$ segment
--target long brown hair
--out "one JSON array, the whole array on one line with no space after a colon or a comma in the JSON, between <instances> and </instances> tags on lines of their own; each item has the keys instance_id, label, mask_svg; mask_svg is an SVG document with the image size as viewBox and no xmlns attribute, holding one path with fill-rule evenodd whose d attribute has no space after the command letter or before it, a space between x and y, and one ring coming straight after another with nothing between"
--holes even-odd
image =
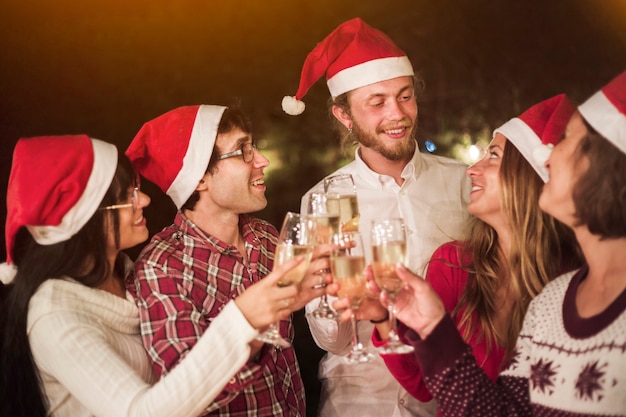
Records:
<instances>
[{"instance_id":1,"label":"long brown hair","mask_svg":"<svg viewBox=\"0 0 626 417\"><path fill-rule=\"evenodd\" d=\"M580 265L582 258L572 230L539 209L538 201L543 185L542 180L514 146L509 141L509 146L505 146L499 173L501 188L501 210L509 226L512 238L510 253L503 254L498 244L498 235L492 227L477 218L472 219L468 239L464 246L462 259L471 259L471 265L465 265L469 272L468 282L459 302L452 312L453 316L460 315L460 324L465 327L464 336L466 340L480 328L480 337L486 338L488 346L498 343L511 353L522 326L524 316L530 302L550 280L564 272ZM494 320L499 307L497 292L503 285L507 286L507 293L513 300L507 328L505 332L498 331ZM475 313L476 319L471 318Z\"/></svg>"}]
</instances>

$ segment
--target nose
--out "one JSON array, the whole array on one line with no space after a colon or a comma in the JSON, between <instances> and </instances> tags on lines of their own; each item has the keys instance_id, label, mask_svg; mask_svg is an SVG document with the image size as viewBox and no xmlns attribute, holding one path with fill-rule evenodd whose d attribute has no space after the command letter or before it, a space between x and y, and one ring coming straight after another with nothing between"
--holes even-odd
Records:
<instances>
[{"instance_id":1,"label":"nose","mask_svg":"<svg viewBox=\"0 0 626 417\"><path fill-rule=\"evenodd\" d=\"M404 118L405 114L404 109L401 103L397 100L389 100L389 104L387 107L387 118L390 120L400 120Z\"/></svg>"},{"instance_id":2,"label":"nose","mask_svg":"<svg viewBox=\"0 0 626 417\"><path fill-rule=\"evenodd\" d=\"M482 172L482 168L481 164L482 160L479 160L473 164L468 167L466 171L466 175L471 178L476 176L480 174Z\"/></svg>"},{"instance_id":3,"label":"nose","mask_svg":"<svg viewBox=\"0 0 626 417\"><path fill-rule=\"evenodd\" d=\"M268 166L269 166L270 162L269 161L258 149L254 148L254 154L253 163L255 167L260 168L264 168Z\"/></svg>"},{"instance_id":4,"label":"nose","mask_svg":"<svg viewBox=\"0 0 626 417\"><path fill-rule=\"evenodd\" d=\"M143 208L148 206L150 204L151 200L149 196L140 190L138 190L139 206L139 207Z\"/></svg>"}]
</instances>

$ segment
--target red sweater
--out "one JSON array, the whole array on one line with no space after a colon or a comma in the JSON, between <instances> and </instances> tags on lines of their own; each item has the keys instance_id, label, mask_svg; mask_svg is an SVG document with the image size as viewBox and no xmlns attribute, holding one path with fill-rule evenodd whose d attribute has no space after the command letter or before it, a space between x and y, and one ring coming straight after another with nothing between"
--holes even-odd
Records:
<instances>
[{"instance_id":1,"label":"red sweater","mask_svg":"<svg viewBox=\"0 0 626 417\"><path fill-rule=\"evenodd\" d=\"M459 257L461 249L459 242L448 242L439 247L432 255L425 278L441 298L447 311L452 312L459 301L467 283L468 275L467 271L460 267L461 263ZM391 373L408 392L420 401L427 401L433 398L422 380L422 373L414 354L405 354L401 355L381 355ZM491 379L495 381L502 368L502 363L505 352L504 348L498 345L492 347L489 353L484 338L480 339L475 331L467 343L472 347L473 354L477 362ZM378 347L385 343L375 329L372 338L373 344ZM399 322L398 330L401 338L408 329L404 324ZM454 320L461 334L464 334L465 328L459 324L460 313Z\"/></svg>"}]
</instances>

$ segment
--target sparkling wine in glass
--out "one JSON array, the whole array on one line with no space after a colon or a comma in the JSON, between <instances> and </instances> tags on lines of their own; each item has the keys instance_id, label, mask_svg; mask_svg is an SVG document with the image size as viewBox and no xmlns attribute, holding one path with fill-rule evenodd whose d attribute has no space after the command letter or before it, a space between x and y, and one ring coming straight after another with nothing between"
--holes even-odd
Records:
<instances>
[{"instance_id":1,"label":"sparkling wine in glass","mask_svg":"<svg viewBox=\"0 0 626 417\"><path fill-rule=\"evenodd\" d=\"M406 264L406 238L404 225L401 218L382 218L372 220L371 238L372 252L372 267L376 283L388 296L388 305L390 329L388 342L380 348L380 353L391 354L396 354L412 352L414 348L401 342L397 332L396 308L395 303L397 294L404 285L396 273L395 267L397 263Z\"/></svg>"},{"instance_id":2,"label":"sparkling wine in glass","mask_svg":"<svg viewBox=\"0 0 626 417\"><path fill-rule=\"evenodd\" d=\"M358 338L357 325L355 312L359 307L363 298L365 297L367 280L364 274L365 261L363 245L361 235L357 232L344 232L346 233L333 234L332 239L333 249L331 253L330 263L334 281L339 284L338 296L342 298L348 298L352 312L351 319L351 330L352 334L351 341L352 348L346 358L349 363L362 363L371 361L374 357L363 345Z\"/></svg>"},{"instance_id":3,"label":"sparkling wine in glass","mask_svg":"<svg viewBox=\"0 0 626 417\"><path fill-rule=\"evenodd\" d=\"M285 274L283 278L279 281L278 285L284 287L300 283L306 274L313 251L313 247L310 243L311 238L307 223L298 213L288 212L285 216L279 237L274 259L274 265L278 266L298 256L304 256L304 260L297 266ZM272 344L277 347L288 347L292 344L282 337L279 330L279 322L270 325L265 332L257 336L257 340Z\"/></svg>"},{"instance_id":4,"label":"sparkling wine in glass","mask_svg":"<svg viewBox=\"0 0 626 417\"><path fill-rule=\"evenodd\" d=\"M333 234L338 233L340 228L339 221L339 208L327 205L327 197L326 193L318 192L314 192L309 194L307 202L307 220L309 224L314 244L330 244ZM316 318L337 319L337 314L329 305L326 294L322 294L317 308L308 314Z\"/></svg>"},{"instance_id":5,"label":"sparkling wine in glass","mask_svg":"<svg viewBox=\"0 0 626 417\"><path fill-rule=\"evenodd\" d=\"M359 220L360 219L356 189L353 178L350 174L340 174L328 177L324 181L324 189L327 196L327 204L330 210L339 211L340 215L340 226L342 232L358 231Z\"/></svg>"}]
</instances>

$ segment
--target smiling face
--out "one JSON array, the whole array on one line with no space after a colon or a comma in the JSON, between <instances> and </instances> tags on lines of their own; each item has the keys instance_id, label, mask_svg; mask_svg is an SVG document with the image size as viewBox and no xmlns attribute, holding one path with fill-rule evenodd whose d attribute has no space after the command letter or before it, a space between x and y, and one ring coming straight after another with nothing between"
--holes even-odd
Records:
<instances>
[{"instance_id":1,"label":"smiling face","mask_svg":"<svg viewBox=\"0 0 626 417\"><path fill-rule=\"evenodd\" d=\"M472 187L470 197L470 201L467 207L469 213L477 217L494 228L505 221L501 208L501 189L500 170L505 147L507 142L506 138L501 133L496 133L488 148L483 158L478 161L467 169L467 174L470 178L472 182Z\"/></svg>"},{"instance_id":2,"label":"smiling face","mask_svg":"<svg viewBox=\"0 0 626 417\"><path fill-rule=\"evenodd\" d=\"M354 136L362 146L380 154L390 160L401 160L409 158L413 155L416 144L414 138L418 111L415 96L413 79L409 77L399 77L358 88L348 93L348 101L350 109L350 114L337 107L333 107L333 113L345 127L352 130Z\"/></svg>"},{"instance_id":3,"label":"smiling face","mask_svg":"<svg viewBox=\"0 0 626 417\"><path fill-rule=\"evenodd\" d=\"M107 210L109 218L106 223L108 225L107 240L107 249L110 255L116 255L120 250L129 249L147 240L149 236L149 232L146 220L143 215L143 209L150 204L150 198L138 189L136 191L134 185L127 187L125 198L115 203L121 207L111 210ZM117 212L118 225L119 247L116 241L115 224L113 220L114 212Z\"/></svg>"},{"instance_id":4,"label":"smiling face","mask_svg":"<svg viewBox=\"0 0 626 417\"><path fill-rule=\"evenodd\" d=\"M549 181L545 184L539 200L539 205L541 209L569 226L574 226L576 222L575 215L575 207L573 197L574 188L578 179L588 169L589 163L588 158L578 156L578 149L582 140L589 132L580 113L576 112L569 121L565 131L564 137L555 147L546 163L546 167L549 173Z\"/></svg>"},{"instance_id":5,"label":"smiling face","mask_svg":"<svg viewBox=\"0 0 626 417\"><path fill-rule=\"evenodd\" d=\"M269 164L269 160L254 148L251 162L245 162L241 154L218 161L213 172L205 174L203 178L207 187L209 203L217 210L236 214L251 213L261 210L266 207L267 201L265 195L264 170ZM238 127L229 132L217 135L216 150L222 155L242 149L243 145L253 143L251 135L244 132Z\"/></svg>"}]
</instances>

